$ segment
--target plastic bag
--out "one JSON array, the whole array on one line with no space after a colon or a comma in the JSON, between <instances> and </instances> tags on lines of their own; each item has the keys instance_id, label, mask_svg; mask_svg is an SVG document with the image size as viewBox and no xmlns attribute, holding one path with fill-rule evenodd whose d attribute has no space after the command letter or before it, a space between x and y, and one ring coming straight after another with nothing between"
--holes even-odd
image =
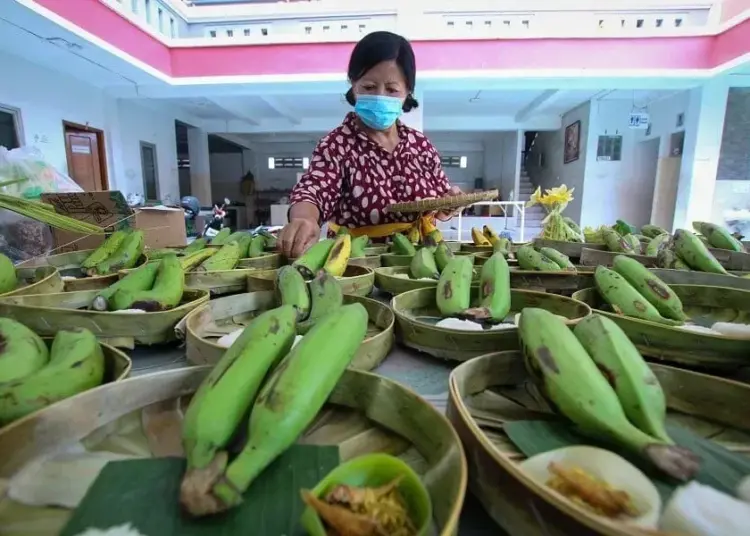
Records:
<instances>
[{"instance_id":1,"label":"plastic bag","mask_svg":"<svg viewBox=\"0 0 750 536\"><path fill-rule=\"evenodd\" d=\"M51 230L47 225L4 209L0 209L0 252L8 257L15 263L33 258L45 256L51 252L54 246L54 242Z\"/></svg>"},{"instance_id":2,"label":"plastic bag","mask_svg":"<svg viewBox=\"0 0 750 536\"><path fill-rule=\"evenodd\" d=\"M2 188L3 193L29 199L38 199L42 193L77 192L83 192L82 188L69 177L59 172L45 160L42 154L36 147L23 147L9 150L0 146L0 183L8 181L20 181L13 184L7 185Z\"/></svg>"}]
</instances>

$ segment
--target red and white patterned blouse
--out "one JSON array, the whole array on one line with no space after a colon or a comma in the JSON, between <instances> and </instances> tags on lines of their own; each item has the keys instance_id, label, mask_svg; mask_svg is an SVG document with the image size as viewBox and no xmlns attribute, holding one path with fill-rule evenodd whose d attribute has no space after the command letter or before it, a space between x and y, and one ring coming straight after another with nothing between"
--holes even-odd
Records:
<instances>
[{"instance_id":1,"label":"red and white patterned blouse","mask_svg":"<svg viewBox=\"0 0 750 536\"><path fill-rule=\"evenodd\" d=\"M340 126L321 139L313 152L308 170L292 190L290 201L292 205L302 201L310 202L319 209L322 223L330 221L342 226L357 227L387 223L415 221L417 213L404 214L385 212L385 207L392 203L442 197L448 194L450 186L441 164L439 153L422 133L399 122L397 127L400 140L392 154L370 139L359 125L356 115L351 111Z\"/></svg>"}]
</instances>

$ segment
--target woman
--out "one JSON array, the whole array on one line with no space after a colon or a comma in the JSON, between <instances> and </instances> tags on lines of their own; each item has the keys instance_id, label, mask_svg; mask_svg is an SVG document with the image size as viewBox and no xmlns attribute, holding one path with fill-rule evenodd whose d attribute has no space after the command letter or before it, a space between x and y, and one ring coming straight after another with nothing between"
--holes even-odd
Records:
<instances>
[{"instance_id":1,"label":"woman","mask_svg":"<svg viewBox=\"0 0 750 536\"><path fill-rule=\"evenodd\" d=\"M286 256L297 257L319 239L322 224L329 221L329 228L348 227L352 234L380 238L408 229L418 215L385 212L385 208L391 203L408 202L460 193L459 189L450 185L441 165L439 153L422 133L405 125L398 120L401 114L417 107L418 103L414 97L416 68L413 49L406 39L393 33L381 31L368 34L355 46L349 62L348 75L351 85L345 99L355 108L346 117L341 125L320 140L313 152L308 170L292 190L290 201L289 222L280 233L279 247ZM440 220L450 219L451 213L439 213Z\"/></svg>"}]
</instances>

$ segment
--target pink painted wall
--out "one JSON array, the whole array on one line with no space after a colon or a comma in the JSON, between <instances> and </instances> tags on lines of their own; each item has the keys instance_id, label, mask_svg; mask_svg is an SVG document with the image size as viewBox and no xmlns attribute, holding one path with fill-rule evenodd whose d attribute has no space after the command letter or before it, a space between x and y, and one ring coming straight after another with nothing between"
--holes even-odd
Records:
<instances>
[{"instance_id":1,"label":"pink painted wall","mask_svg":"<svg viewBox=\"0 0 750 536\"><path fill-rule=\"evenodd\" d=\"M722 4L721 13L721 18L722 22L732 18L740 14L742 11L750 9L750 0L723 0Z\"/></svg>"}]
</instances>

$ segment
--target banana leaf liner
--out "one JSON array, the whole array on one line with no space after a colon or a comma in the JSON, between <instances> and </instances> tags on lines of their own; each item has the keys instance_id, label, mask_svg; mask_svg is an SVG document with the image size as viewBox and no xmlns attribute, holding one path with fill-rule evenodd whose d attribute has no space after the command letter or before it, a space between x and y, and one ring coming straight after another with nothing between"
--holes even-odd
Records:
<instances>
[{"instance_id":1,"label":"banana leaf liner","mask_svg":"<svg viewBox=\"0 0 750 536\"><path fill-rule=\"evenodd\" d=\"M598 266L600 265L609 267L613 265L614 258L619 255L624 255L638 261L646 267L656 267L656 257L634 254L614 252L604 250L590 249L587 244L582 250L581 256L579 261L581 265L590 266Z\"/></svg>"},{"instance_id":2,"label":"banana leaf liner","mask_svg":"<svg viewBox=\"0 0 750 536\"><path fill-rule=\"evenodd\" d=\"M462 243L458 241L444 241L444 242L449 249L454 253L461 251L461 249Z\"/></svg>"},{"instance_id":3,"label":"banana leaf liner","mask_svg":"<svg viewBox=\"0 0 750 536\"><path fill-rule=\"evenodd\" d=\"M207 271L203 272L199 271L185 272L185 287L192 289L209 291L212 297L239 292L245 292L247 285L247 277L258 270L251 268L238 268L230 270Z\"/></svg>"},{"instance_id":4,"label":"banana leaf liner","mask_svg":"<svg viewBox=\"0 0 750 536\"><path fill-rule=\"evenodd\" d=\"M237 268L242 269L249 268L261 270L274 269L281 267L284 263L281 255L277 253L270 253L256 257L240 259L236 267Z\"/></svg>"},{"instance_id":5,"label":"banana leaf liner","mask_svg":"<svg viewBox=\"0 0 750 536\"><path fill-rule=\"evenodd\" d=\"M116 347L132 349L136 344L149 345L174 341L176 337L173 327L189 312L209 300L209 293L204 290L185 289L182 303L173 309L167 311L143 313L111 312L102 312L87 310L99 290L93 290L0 298L0 316L8 316L24 324L42 336L53 336L57 331L81 327L87 328L95 334L100 341Z\"/></svg>"},{"instance_id":6,"label":"banana leaf liner","mask_svg":"<svg viewBox=\"0 0 750 536\"><path fill-rule=\"evenodd\" d=\"M499 352L481 356L455 367L450 376L447 415L460 437L466 451L469 468L469 490L478 498L494 521L509 534L528 536L646 536L651 533L638 531L631 525L610 522L587 511L531 478L518 464L526 458L505 433L504 424L515 421L530 421L549 418L532 394L535 390L525 369L522 355L517 352ZM750 414L744 410L750 397L750 385L658 364L650 364L666 395L669 409L667 424L678 426L740 454L750 454Z\"/></svg>"},{"instance_id":7,"label":"banana leaf liner","mask_svg":"<svg viewBox=\"0 0 750 536\"><path fill-rule=\"evenodd\" d=\"M750 253L738 252L723 249L713 248L709 248L709 250L714 256L727 270L738 271L750 271Z\"/></svg>"},{"instance_id":8,"label":"banana leaf liner","mask_svg":"<svg viewBox=\"0 0 750 536\"><path fill-rule=\"evenodd\" d=\"M455 536L458 532L458 522L466 488L467 468L461 443L447 419L427 402L406 387L378 375L350 369L345 372L323 409L297 443L339 447L341 463L366 454L384 452L403 460L417 473L429 492L433 513L430 535ZM183 457L181 438L182 415L192 394L210 370L210 366L199 366L154 373L103 386L68 399L13 423L0 431L0 452L13 454L0 457L0 479L10 479L21 469L43 457L80 443L89 451L125 454L141 458L160 457ZM16 503L3 494L0 498L0 526L13 528L5 536L53 536L58 534L73 512L65 508L30 507ZM289 496L298 496L299 490L289 488ZM173 515L181 515L175 506Z\"/></svg>"},{"instance_id":9,"label":"banana leaf liner","mask_svg":"<svg viewBox=\"0 0 750 536\"><path fill-rule=\"evenodd\" d=\"M348 264L352 266L363 266L374 270L375 269L381 267L381 255L373 255L371 256L360 257L354 258L349 258Z\"/></svg>"},{"instance_id":10,"label":"banana leaf liner","mask_svg":"<svg viewBox=\"0 0 750 536\"><path fill-rule=\"evenodd\" d=\"M490 251L488 252L484 252L474 253L474 264L480 266L487 262L494 252ZM515 257L515 253L510 253L510 256L506 258L506 262L507 261L510 267L518 267L518 262Z\"/></svg>"},{"instance_id":11,"label":"banana leaf liner","mask_svg":"<svg viewBox=\"0 0 750 536\"><path fill-rule=\"evenodd\" d=\"M391 301L391 307L396 317L396 335L398 341L411 348L439 358L456 361L464 361L490 351L507 350L515 350L519 348L517 327L498 330L473 331L438 327L434 325L441 316L437 308L435 288L425 288L406 292L393 297ZM525 290L511 289L511 316L526 307L542 308L568 319L567 324L574 325L582 318L591 314L591 309L586 303L563 296ZM478 305L478 286L473 286L472 291L472 306Z\"/></svg>"},{"instance_id":12,"label":"banana leaf liner","mask_svg":"<svg viewBox=\"0 0 750 536\"><path fill-rule=\"evenodd\" d=\"M381 265L384 267L409 266L414 255L400 255L392 253L386 253L381 255Z\"/></svg>"},{"instance_id":13,"label":"banana leaf liner","mask_svg":"<svg viewBox=\"0 0 750 536\"><path fill-rule=\"evenodd\" d=\"M364 248L365 255L370 256L381 255L389 252L389 246L384 244L382 245L374 245Z\"/></svg>"},{"instance_id":14,"label":"banana leaf liner","mask_svg":"<svg viewBox=\"0 0 750 536\"><path fill-rule=\"evenodd\" d=\"M371 293L374 286L374 270L362 266L348 265L342 277L337 277L342 286L344 294L363 296L367 296ZM247 279L247 291L252 292L266 290L274 290L276 287L276 280L277 270L260 270L250 274Z\"/></svg>"},{"instance_id":15,"label":"banana leaf liner","mask_svg":"<svg viewBox=\"0 0 750 536\"><path fill-rule=\"evenodd\" d=\"M0 298L5 297L34 294L58 293L64 291L64 284L57 268L50 266L42 266L35 268L16 268L16 274L20 284L13 290L0 295Z\"/></svg>"},{"instance_id":16,"label":"banana leaf liner","mask_svg":"<svg viewBox=\"0 0 750 536\"><path fill-rule=\"evenodd\" d=\"M750 365L750 340L720 335L701 333L666 325L615 314L601 297L594 287L575 292L572 297L589 305L596 312L607 316L616 322L638 348L644 357L699 370L714 371L731 371ZM695 324L707 327L718 321L729 322L750 323L750 290L742 290L737 288L670 284L671 288L681 300L686 314Z\"/></svg>"},{"instance_id":17,"label":"banana leaf liner","mask_svg":"<svg viewBox=\"0 0 750 536\"><path fill-rule=\"evenodd\" d=\"M723 287L731 287L744 290L750 290L750 278L740 277L749 273L747 272L736 272L732 275L728 275L688 270L679 270L656 268L650 268L650 271L667 284L712 286Z\"/></svg>"},{"instance_id":18,"label":"banana leaf liner","mask_svg":"<svg viewBox=\"0 0 750 536\"><path fill-rule=\"evenodd\" d=\"M575 262L581 258L583 248L598 250L606 250L606 245L600 244L562 241L537 238L533 242L534 248L548 247L554 249L570 258Z\"/></svg>"},{"instance_id":19,"label":"banana leaf liner","mask_svg":"<svg viewBox=\"0 0 750 536\"><path fill-rule=\"evenodd\" d=\"M493 251L493 245L476 245L472 243L461 243L460 251L470 253L487 253L491 255Z\"/></svg>"},{"instance_id":20,"label":"banana leaf liner","mask_svg":"<svg viewBox=\"0 0 750 536\"><path fill-rule=\"evenodd\" d=\"M187 360L194 365L216 364L226 350L217 344L217 338L243 328L257 313L279 306L275 291L259 291L216 299L202 305L186 316L176 327L178 337L186 341L186 350ZM375 300L358 296L344 295L345 303L359 302L365 306L369 315L368 333L350 367L362 370L372 370L384 360L393 346L395 317L387 305Z\"/></svg>"},{"instance_id":21,"label":"banana leaf liner","mask_svg":"<svg viewBox=\"0 0 750 536\"><path fill-rule=\"evenodd\" d=\"M426 288L431 288L435 289L437 286L437 280L429 280L413 279L406 277L399 277L399 275L409 275L409 267L401 266L396 267L383 267L375 270L375 283L378 289L394 296L412 290ZM474 273L475 281L479 276L478 271L475 267Z\"/></svg>"}]
</instances>

